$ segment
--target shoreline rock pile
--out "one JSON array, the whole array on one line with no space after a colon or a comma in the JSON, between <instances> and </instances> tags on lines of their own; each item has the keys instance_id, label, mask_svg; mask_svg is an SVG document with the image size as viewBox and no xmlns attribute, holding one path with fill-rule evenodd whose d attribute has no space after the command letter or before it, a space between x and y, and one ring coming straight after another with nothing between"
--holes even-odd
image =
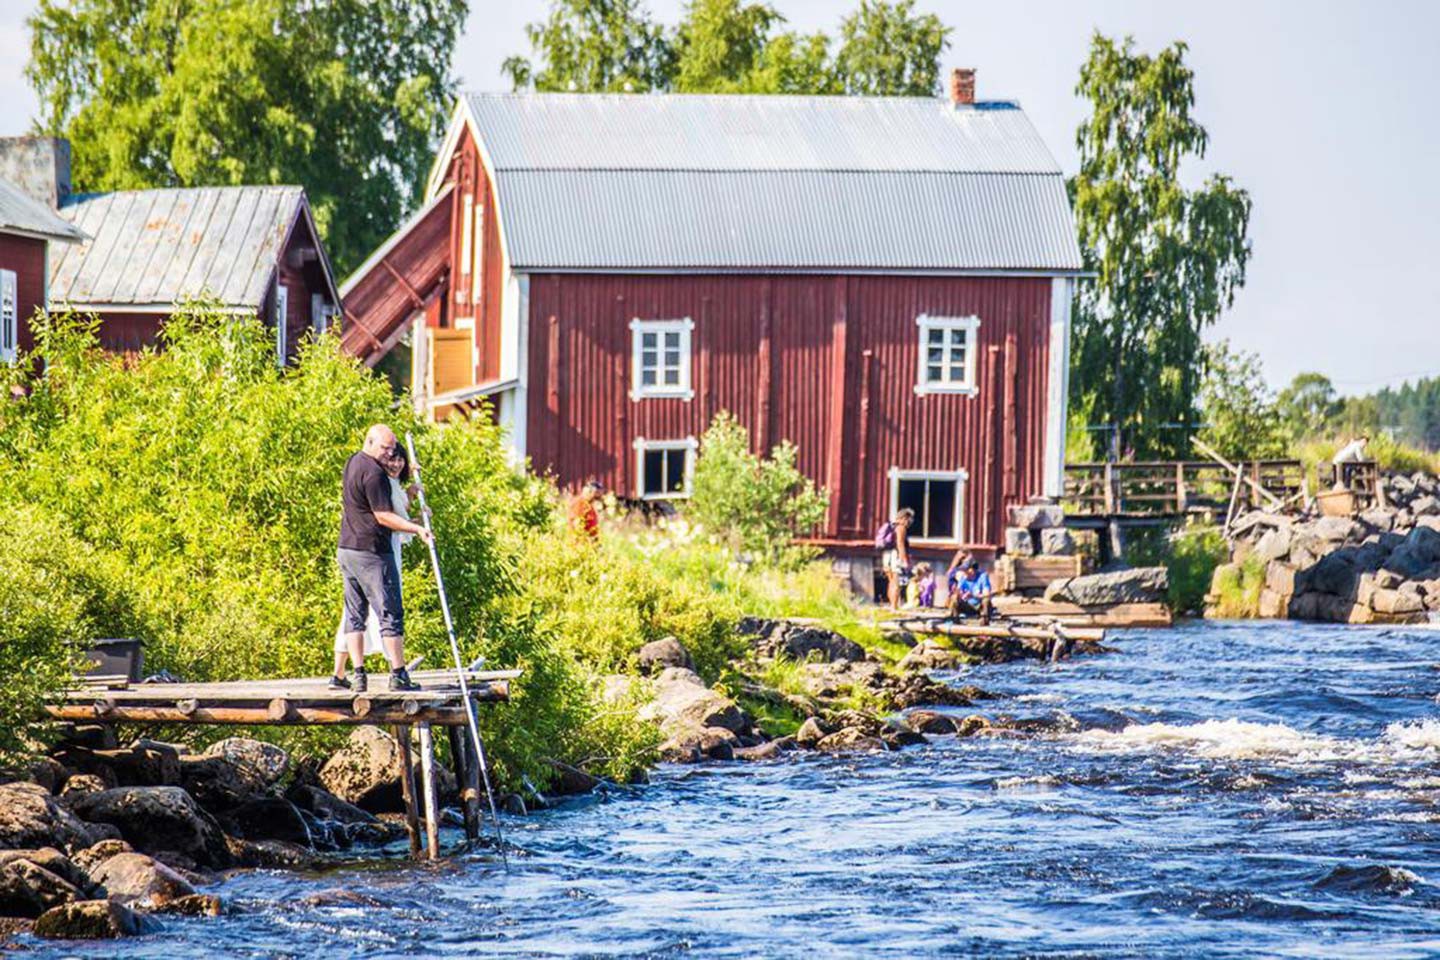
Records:
<instances>
[{"instance_id":1,"label":"shoreline rock pile","mask_svg":"<svg viewBox=\"0 0 1440 960\"><path fill-rule=\"evenodd\" d=\"M1241 577L1245 566L1263 568L1264 585L1260 588L1257 617L1361 624L1423 622L1440 610L1440 478L1418 474L1384 477L1385 506L1375 506L1352 517L1299 518L1258 511L1240 517L1234 527L1241 533L1232 550L1231 563L1217 568L1211 592L1215 596L1225 578Z\"/></svg>"},{"instance_id":2,"label":"shoreline rock pile","mask_svg":"<svg viewBox=\"0 0 1440 960\"><path fill-rule=\"evenodd\" d=\"M1007 510L1009 523L1004 532L1005 554L1011 557L1026 558L1036 556L1072 556L1078 547L1069 529L1064 526L1064 512L1061 506L1048 502L1037 502L1024 505L1012 506Z\"/></svg>"}]
</instances>

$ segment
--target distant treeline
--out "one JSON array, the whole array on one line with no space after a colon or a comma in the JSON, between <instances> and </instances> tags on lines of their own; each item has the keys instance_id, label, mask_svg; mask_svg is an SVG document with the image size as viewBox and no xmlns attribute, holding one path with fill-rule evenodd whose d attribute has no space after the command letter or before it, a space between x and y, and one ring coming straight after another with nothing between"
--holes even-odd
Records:
<instances>
[{"instance_id":1,"label":"distant treeline","mask_svg":"<svg viewBox=\"0 0 1440 960\"><path fill-rule=\"evenodd\" d=\"M1333 421L1342 429L1351 432L1386 433L1405 444L1431 452L1440 452L1440 375L1405 384L1396 389L1386 388L1374 393L1338 401Z\"/></svg>"}]
</instances>

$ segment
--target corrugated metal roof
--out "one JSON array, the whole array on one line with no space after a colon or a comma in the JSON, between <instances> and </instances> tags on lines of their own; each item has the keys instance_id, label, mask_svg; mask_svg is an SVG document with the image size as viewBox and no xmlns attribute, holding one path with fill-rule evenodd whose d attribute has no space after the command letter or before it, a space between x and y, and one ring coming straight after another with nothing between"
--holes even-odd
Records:
<instances>
[{"instance_id":1,"label":"corrugated metal roof","mask_svg":"<svg viewBox=\"0 0 1440 960\"><path fill-rule=\"evenodd\" d=\"M1010 102L956 108L933 98L908 98L543 94L484 95L465 100L496 181L504 239L512 266L520 270L998 270L1079 271L1081 262L1061 171L1023 111Z\"/></svg>"},{"instance_id":2,"label":"corrugated metal roof","mask_svg":"<svg viewBox=\"0 0 1440 960\"><path fill-rule=\"evenodd\" d=\"M86 236L72 224L63 219L44 204L26 194L18 188L6 181L0 180L0 232L16 232L67 241L81 241Z\"/></svg>"},{"instance_id":3,"label":"corrugated metal roof","mask_svg":"<svg viewBox=\"0 0 1440 960\"><path fill-rule=\"evenodd\" d=\"M1040 173L1059 174L1059 167L1022 110L1010 102L955 108L942 99L798 96L538 94L476 94L468 102L496 171L515 169L816 170Z\"/></svg>"},{"instance_id":4,"label":"corrugated metal roof","mask_svg":"<svg viewBox=\"0 0 1440 960\"><path fill-rule=\"evenodd\" d=\"M500 180L502 226L514 269L544 269L561 265L577 269L742 269L760 266L793 269L853 268L858 270L1037 269L1065 271L1081 269L1065 189L1061 178L1020 175L868 174L812 172L511 171Z\"/></svg>"},{"instance_id":5,"label":"corrugated metal roof","mask_svg":"<svg viewBox=\"0 0 1440 960\"><path fill-rule=\"evenodd\" d=\"M209 295L227 307L258 308L263 301L286 234L301 210L304 190L296 186L244 186L142 190L71 196L59 213L91 236L90 241L62 251L51 262L51 301L63 305L152 305L162 309L187 298Z\"/></svg>"}]
</instances>

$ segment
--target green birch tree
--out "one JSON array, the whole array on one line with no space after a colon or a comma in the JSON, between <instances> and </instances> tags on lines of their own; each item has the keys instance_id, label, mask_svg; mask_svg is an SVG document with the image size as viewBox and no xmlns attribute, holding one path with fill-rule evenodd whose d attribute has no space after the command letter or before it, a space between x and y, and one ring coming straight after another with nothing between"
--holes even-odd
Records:
<instances>
[{"instance_id":1,"label":"green birch tree","mask_svg":"<svg viewBox=\"0 0 1440 960\"><path fill-rule=\"evenodd\" d=\"M468 10L464 0L170 0L42 0L29 20L32 54L25 73L40 99L37 133L67 137L72 143L72 180L79 191L182 186L297 183L305 187L330 252L341 274L361 260L392 230L416 195L432 158L433 140L442 133L455 85L449 71L452 50Z\"/></svg>"},{"instance_id":2,"label":"green birch tree","mask_svg":"<svg viewBox=\"0 0 1440 960\"><path fill-rule=\"evenodd\" d=\"M1081 169L1070 185L1085 267L1095 278L1080 284L1075 313L1072 404L1087 412L1092 425L1114 425L1115 451L1132 450L1139 456L1178 457L1188 453L1190 430L1198 421L1197 400L1204 368L1201 334L1232 303L1236 290L1243 285L1251 248L1247 232L1252 203L1248 194L1222 173L1210 176L1199 189L1187 189L1180 180L1184 161L1203 157L1209 137L1194 115L1193 71L1184 62L1186 44L1175 43L1154 56L1136 52L1129 37L1122 44L1096 33L1076 91L1091 104L1091 114L1076 133Z\"/></svg>"}]
</instances>

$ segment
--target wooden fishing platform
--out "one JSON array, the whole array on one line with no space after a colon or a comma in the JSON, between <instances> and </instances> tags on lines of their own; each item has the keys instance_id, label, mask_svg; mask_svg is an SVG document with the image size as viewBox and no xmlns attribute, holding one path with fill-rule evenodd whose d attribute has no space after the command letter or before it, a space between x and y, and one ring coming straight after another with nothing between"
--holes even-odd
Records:
<instances>
[{"instance_id":1,"label":"wooden fishing platform","mask_svg":"<svg viewBox=\"0 0 1440 960\"><path fill-rule=\"evenodd\" d=\"M439 800L433 727L443 727L449 739L453 767L461 797L466 838L474 842L480 833L481 766L467 729L469 712L479 704L509 701L511 681L521 676L521 670L467 671L465 678L471 697L467 704L455 670L413 671L419 691L389 691L387 674L376 674L364 694L329 688L328 677L198 683L136 683L123 676L88 676L47 702L44 709L55 719L88 723L186 724L268 726L325 725L387 725L399 743L402 769L401 784L412 854L418 856L422 848L422 808L425 846L431 860L439 857ZM414 757L417 735L421 783L417 789Z\"/></svg>"}]
</instances>

